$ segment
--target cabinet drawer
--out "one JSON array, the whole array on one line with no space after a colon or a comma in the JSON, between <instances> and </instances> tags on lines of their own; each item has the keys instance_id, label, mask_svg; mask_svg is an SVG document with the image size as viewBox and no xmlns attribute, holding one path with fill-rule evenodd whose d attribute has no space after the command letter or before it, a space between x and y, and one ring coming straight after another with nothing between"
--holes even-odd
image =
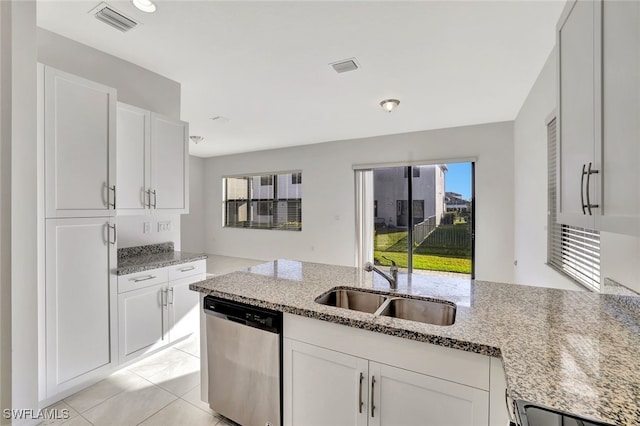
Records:
<instances>
[{"instance_id":1,"label":"cabinet drawer","mask_svg":"<svg viewBox=\"0 0 640 426\"><path fill-rule=\"evenodd\" d=\"M131 274L123 275L118 277L118 293L122 293L133 290L147 287L159 284L166 283L168 280L168 273L167 268L159 268Z\"/></svg>"},{"instance_id":2,"label":"cabinet drawer","mask_svg":"<svg viewBox=\"0 0 640 426\"><path fill-rule=\"evenodd\" d=\"M169 271L169 281L173 281L179 279L195 275L204 274L206 273L206 259L171 266L167 268Z\"/></svg>"}]
</instances>

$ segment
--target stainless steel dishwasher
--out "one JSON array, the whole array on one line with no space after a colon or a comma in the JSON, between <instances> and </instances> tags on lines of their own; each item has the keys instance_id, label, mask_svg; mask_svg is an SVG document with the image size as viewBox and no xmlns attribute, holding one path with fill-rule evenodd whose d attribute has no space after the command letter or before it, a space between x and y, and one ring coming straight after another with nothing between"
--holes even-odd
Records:
<instances>
[{"instance_id":1,"label":"stainless steel dishwasher","mask_svg":"<svg viewBox=\"0 0 640 426\"><path fill-rule=\"evenodd\" d=\"M282 321L281 313L227 300L206 296L204 300L204 311L206 315L206 330L208 365L208 399L210 407L215 411L243 426L281 426L281 395L282 343L281 339Z\"/></svg>"}]
</instances>

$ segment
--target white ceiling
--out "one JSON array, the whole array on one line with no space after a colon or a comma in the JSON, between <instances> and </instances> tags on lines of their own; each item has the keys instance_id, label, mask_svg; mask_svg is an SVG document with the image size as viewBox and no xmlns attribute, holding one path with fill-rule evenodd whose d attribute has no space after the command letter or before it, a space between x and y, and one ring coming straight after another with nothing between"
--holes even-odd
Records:
<instances>
[{"instance_id":1,"label":"white ceiling","mask_svg":"<svg viewBox=\"0 0 640 426\"><path fill-rule=\"evenodd\" d=\"M182 84L182 119L190 122L190 134L205 136L205 143L190 145L191 154L204 157L345 139L465 125L514 119L555 43L555 25L565 1L346 1L157 1L157 12L149 15L138 11L127 1L106 1L144 24L124 34L100 22L87 13L101 1L66 1L38 0L38 26L145 67ZM356 56L361 68L351 73L337 74L328 63ZM387 98L400 98L401 105L391 114L383 112L378 102ZM210 118L223 115L230 121L218 124Z\"/></svg>"}]
</instances>

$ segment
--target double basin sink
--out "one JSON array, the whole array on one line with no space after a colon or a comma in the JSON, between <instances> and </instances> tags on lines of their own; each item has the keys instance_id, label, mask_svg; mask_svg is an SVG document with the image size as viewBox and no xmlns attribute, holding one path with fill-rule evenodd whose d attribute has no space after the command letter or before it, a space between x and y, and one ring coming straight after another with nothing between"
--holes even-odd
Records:
<instances>
[{"instance_id":1,"label":"double basin sink","mask_svg":"<svg viewBox=\"0 0 640 426\"><path fill-rule=\"evenodd\" d=\"M455 321L456 307L454 303L442 300L434 300L399 297L393 294L386 294L374 293L353 289L335 289L316 298L316 303L363 312L371 313L377 316L385 316L431 324L443 326L452 325Z\"/></svg>"}]
</instances>

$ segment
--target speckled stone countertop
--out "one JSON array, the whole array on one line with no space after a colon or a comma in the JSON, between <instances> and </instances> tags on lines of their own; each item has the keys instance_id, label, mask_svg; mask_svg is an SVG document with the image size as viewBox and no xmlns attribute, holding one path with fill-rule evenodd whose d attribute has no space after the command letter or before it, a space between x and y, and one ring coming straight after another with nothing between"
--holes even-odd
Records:
<instances>
[{"instance_id":1,"label":"speckled stone countertop","mask_svg":"<svg viewBox=\"0 0 640 426\"><path fill-rule=\"evenodd\" d=\"M118 266L116 270L116 275L125 275L168 266L190 262L207 258L207 255L175 251L173 242L118 249Z\"/></svg>"},{"instance_id":2,"label":"speckled stone countertop","mask_svg":"<svg viewBox=\"0 0 640 426\"><path fill-rule=\"evenodd\" d=\"M620 296L467 280L458 278L413 274L400 274L398 294L438 298L455 302L458 306L455 324L445 327L392 318L317 304L315 298L335 287L359 287L373 292L388 291L388 282L381 277L355 268L284 260L278 260L189 285L192 290L258 306L387 334L502 358L510 396L603 421L623 425L640 425L640 313L628 307L635 304L620 303Z\"/></svg>"}]
</instances>

